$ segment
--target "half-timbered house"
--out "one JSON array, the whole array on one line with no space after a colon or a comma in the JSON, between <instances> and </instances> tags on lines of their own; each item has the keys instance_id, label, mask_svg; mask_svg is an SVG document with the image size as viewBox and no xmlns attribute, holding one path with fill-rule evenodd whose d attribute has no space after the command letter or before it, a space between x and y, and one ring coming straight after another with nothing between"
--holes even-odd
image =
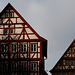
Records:
<instances>
[{"instance_id":1,"label":"half-timbered house","mask_svg":"<svg viewBox=\"0 0 75 75\"><path fill-rule=\"evenodd\" d=\"M44 69L45 69L44 61L44 57L48 58L47 57L47 40L38 35L37 33L26 21L16 10L9 2L8 5L1 11L0 16L0 75L47 75L47 74Z\"/></svg>"},{"instance_id":2,"label":"half-timbered house","mask_svg":"<svg viewBox=\"0 0 75 75\"><path fill-rule=\"evenodd\" d=\"M49 71L53 74L51 75L75 75L75 39L71 44L63 55L53 68L52 70Z\"/></svg>"}]
</instances>

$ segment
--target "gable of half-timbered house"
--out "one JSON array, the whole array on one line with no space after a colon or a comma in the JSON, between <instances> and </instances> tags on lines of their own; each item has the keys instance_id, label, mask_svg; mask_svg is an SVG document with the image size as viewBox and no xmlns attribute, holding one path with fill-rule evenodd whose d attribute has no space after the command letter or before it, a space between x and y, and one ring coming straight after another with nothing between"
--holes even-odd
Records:
<instances>
[{"instance_id":1,"label":"gable of half-timbered house","mask_svg":"<svg viewBox=\"0 0 75 75\"><path fill-rule=\"evenodd\" d=\"M57 63L54 67L50 72L53 74L51 75L57 75L55 74L60 75L74 75L75 73L75 40L74 40L66 51Z\"/></svg>"},{"instance_id":2,"label":"gable of half-timbered house","mask_svg":"<svg viewBox=\"0 0 75 75\"><path fill-rule=\"evenodd\" d=\"M47 40L38 35L37 33L24 19L15 9L10 3L2 10L2 12L0 14L0 57L1 61L0 62L0 68L2 68L1 73L0 71L0 75L20 75L18 74L23 75L40 75L44 73L45 74L47 73L44 70L44 56L47 57Z\"/></svg>"}]
</instances>

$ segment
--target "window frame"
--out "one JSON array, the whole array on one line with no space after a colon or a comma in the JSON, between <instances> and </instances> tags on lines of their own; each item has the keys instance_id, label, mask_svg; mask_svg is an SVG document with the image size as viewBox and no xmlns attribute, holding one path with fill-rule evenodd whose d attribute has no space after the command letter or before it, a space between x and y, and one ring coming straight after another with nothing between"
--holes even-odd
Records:
<instances>
[{"instance_id":1,"label":"window frame","mask_svg":"<svg viewBox=\"0 0 75 75\"><path fill-rule=\"evenodd\" d=\"M31 43L30 46L30 51L33 52L37 52L37 43Z\"/></svg>"},{"instance_id":2,"label":"window frame","mask_svg":"<svg viewBox=\"0 0 75 75\"><path fill-rule=\"evenodd\" d=\"M27 43L21 43L21 52L27 52Z\"/></svg>"},{"instance_id":3,"label":"window frame","mask_svg":"<svg viewBox=\"0 0 75 75\"><path fill-rule=\"evenodd\" d=\"M2 70L2 71L6 71L7 73L8 69L8 63L4 62L6 63L3 62L1 66Z\"/></svg>"},{"instance_id":4,"label":"window frame","mask_svg":"<svg viewBox=\"0 0 75 75\"><path fill-rule=\"evenodd\" d=\"M10 17L9 16L9 12L6 12L5 15L6 18Z\"/></svg>"},{"instance_id":5,"label":"window frame","mask_svg":"<svg viewBox=\"0 0 75 75\"><path fill-rule=\"evenodd\" d=\"M37 71L38 69L37 70L38 64L37 62L31 62L31 66L29 67L31 67L31 71Z\"/></svg>"},{"instance_id":6,"label":"window frame","mask_svg":"<svg viewBox=\"0 0 75 75\"><path fill-rule=\"evenodd\" d=\"M14 12L10 12L10 17L15 17L14 16ZM11 16L11 15L12 15L13 16Z\"/></svg>"},{"instance_id":7,"label":"window frame","mask_svg":"<svg viewBox=\"0 0 75 75\"><path fill-rule=\"evenodd\" d=\"M4 44L1 44L1 51L5 53L9 52L8 51L8 45Z\"/></svg>"},{"instance_id":8,"label":"window frame","mask_svg":"<svg viewBox=\"0 0 75 75\"><path fill-rule=\"evenodd\" d=\"M11 44L11 52L15 53L16 51L17 53L17 44Z\"/></svg>"},{"instance_id":9,"label":"window frame","mask_svg":"<svg viewBox=\"0 0 75 75\"><path fill-rule=\"evenodd\" d=\"M20 66L21 71L27 71L28 66L27 68L27 62L22 62L21 61Z\"/></svg>"},{"instance_id":10,"label":"window frame","mask_svg":"<svg viewBox=\"0 0 75 75\"><path fill-rule=\"evenodd\" d=\"M75 60L72 60L71 63L72 66L75 66Z\"/></svg>"},{"instance_id":11,"label":"window frame","mask_svg":"<svg viewBox=\"0 0 75 75\"><path fill-rule=\"evenodd\" d=\"M6 18L11 17L11 18L14 17L14 12L6 12L5 15Z\"/></svg>"},{"instance_id":12,"label":"window frame","mask_svg":"<svg viewBox=\"0 0 75 75\"><path fill-rule=\"evenodd\" d=\"M10 34L14 34L14 29L12 27L10 30ZM13 31L13 32L12 33L12 31Z\"/></svg>"},{"instance_id":13,"label":"window frame","mask_svg":"<svg viewBox=\"0 0 75 75\"><path fill-rule=\"evenodd\" d=\"M9 34L9 29L7 28L4 29L4 34ZM12 27L10 30L10 34L13 34L14 34L14 29ZM13 30L13 32L11 33L11 30Z\"/></svg>"},{"instance_id":14,"label":"window frame","mask_svg":"<svg viewBox=\"0 0 75 75\"><path fill-rule=\"evenodd\" d=\"M69 60L66 60L65 63L66 66L69 66Z\"/></svg>"},{"instance_id":15,"label":"window frame","mask_svg":"<svg viewBox=\"0 0 75 75\"><path fill-rule=\"evenodd\" d=\"M17 71L17 65L18 67L17 62L16 63L14 62L12 63L11 64L11 70L12 72Z\"/></svg>"},{"instance_id":16,"label":"window frame","mask_svg":"<svg viewBox=\"0 0 75 75\"><path fill-rule=\"evenodd\" d=\"M8 34L9 33L9 29L7 28L4 29L4 34Z\"/></svg>"}]
</instances>

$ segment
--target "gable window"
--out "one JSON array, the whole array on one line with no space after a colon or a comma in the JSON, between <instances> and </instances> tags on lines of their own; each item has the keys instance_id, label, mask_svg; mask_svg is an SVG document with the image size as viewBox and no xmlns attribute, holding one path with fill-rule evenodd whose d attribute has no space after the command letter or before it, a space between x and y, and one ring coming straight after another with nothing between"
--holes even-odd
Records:
<instances>
[{"instance_id":1,"label":"gable window","mask_svg":"<svg viewBox=\"0 0 75 75\"><path fill-rule=\"evenodd\" d=\"M6 12L5 16L8 17L9 17L9 12Z\"/></svg>"},{"instance_id":2,"label":"gable window","mask_svg":"<svg viewBox=\"0 0 75 75\"><path fill-rule=\"evenodd\" d=\"M71 65L74 66L75 66L75 60L73 60L72 62L71 60Z\"/></svg>"},{"instance_id":3,"label":"gable window","mask_svg":"<svg viewBox=\"0 0 75 75\"><path fill-rule=\"evenodd\" d=\"M2 44L1 45L1 51L6 53L7 51L8 53L8 45Z\"/></svg>"},{"instance_id":4,"label":"gable window","mask_svg":"<svg viewBox=\"0 0 75 75\"><path fill-rule=\"evenodd\" d=\"M17 52L17 45L16 44L12 44L11 47L11 52Z\"/></svg>"},{"instance_id":5,"label":"gable window","mask_svg":"<svg viewBox=\"0 0 75 75\"><path fill-rule=\"evenodd\" d=\"M8 13L10 12L6 12L5 17L14 17L14 13L12 12Z\"/></svg>"},{"instance_id":6,"label":"gable window","mask_svg":"<svg viewBox=\"0 0 75 75\"><path fill-rule=\"evenodd\" d=\"M35 62L31 63L31 71L37 71L37 64L38 63Z\"/></svg>"},{"instance_id":7,"label":"gable window","mask_svg":"<svg viewBox=\"0 0 75 75\"><path fill-rule=\"evenodd\" d=\"M67 59L65 62L66 67L67 66L69 66L69 61Z\"/></svg>"},{"instance_id":8,"label":"gable window","mask_svg":"<svg viewBox=\"0 0 75 75\"><path fill-rule=\"evenodd\" d=\"M14 17L14 16L13 12L10 12L10 17Z\"/></svg>"},{"instance_id":9,"label":"gable window","mask_svg":"<svg viewBox=\"0 0 75 75\"><path fill-rule=\"evenodd\" d=\"M27 52L27 44L21 44L21 52Z\"/></svg>"},{"instance_id":10,"label":"gable window","mask_svg":"<svg viewBox=\"0 0 75 75\"><path fill-rule=\"evenodd\" d=\"M4 29L4 34L8 34L9 30L8 32L8 29Z\"/></svg>"},{"instance_id":11,"label":"gable window","mask_svg":"<svg viewBox=\"0 0 75 75\"><path fill-rule=\"evenodd\" d=\"M37 44L31 44L30 48L31 46L31 52L37 52Z\"/></svg>"}]
</instances>

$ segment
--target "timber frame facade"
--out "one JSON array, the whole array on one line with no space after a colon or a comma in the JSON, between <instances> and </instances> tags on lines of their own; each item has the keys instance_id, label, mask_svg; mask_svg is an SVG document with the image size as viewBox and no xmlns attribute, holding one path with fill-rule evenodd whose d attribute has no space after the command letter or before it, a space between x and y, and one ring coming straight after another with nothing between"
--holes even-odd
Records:
<instances>
[{"instance_id":1,"label":"timber frame facade","mask_svg":"<svg viewBox=\"0 0 75 75\"><path fill-rule=\"evenodd\" d=\"M75 39L71 44L63 55L56 64L53 68L54 69L50 70L51 74L54 75L75 75Z\"/></svg>"},{"instance_id":2,"label":"timber frame facade","mask_svg":"<svg viewBox=\"0 0 75 75\"><path fill-rule=\"evenodd\" d=\"M8 5L4 8L0 14L0 75L47 75L47 74L44 69L45 69L45 67L44 62L45 64L44 57L48 58L47 57L47 40L38 35L36 32L24 19L16 10L9 2Z\"/></svg>"}]
</instances>

